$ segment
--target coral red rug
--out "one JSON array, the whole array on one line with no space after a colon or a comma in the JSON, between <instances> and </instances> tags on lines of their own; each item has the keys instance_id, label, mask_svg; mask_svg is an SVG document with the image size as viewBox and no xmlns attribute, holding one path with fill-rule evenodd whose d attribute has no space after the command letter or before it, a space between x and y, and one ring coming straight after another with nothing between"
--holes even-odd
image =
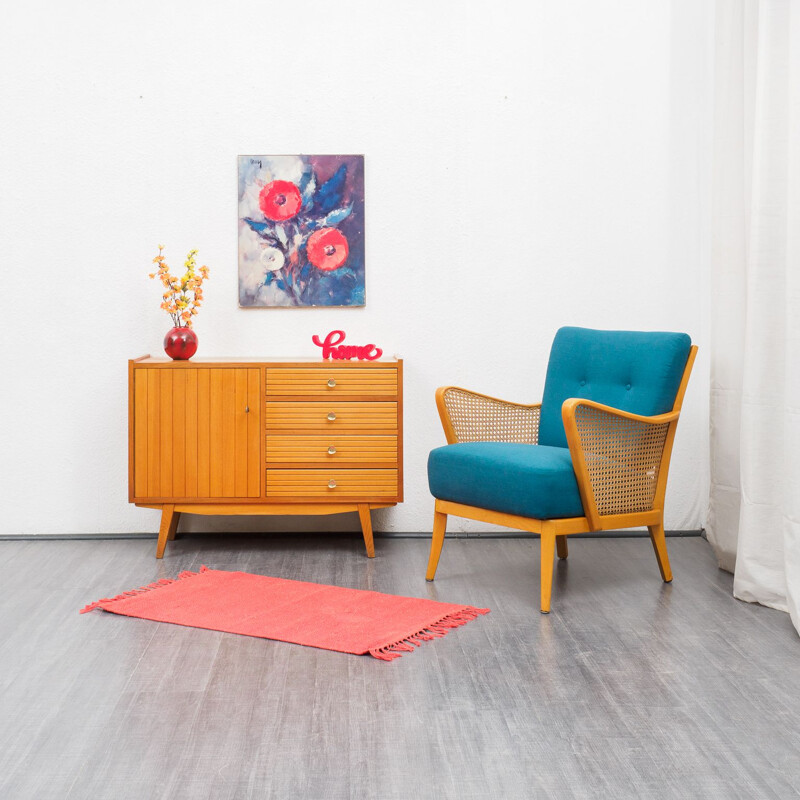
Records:
<instances>
[{"instance_id":1,"label":"coral red rug","mask_svg":"<svg viewBox=\"0 0 800 800\"><path fill-rule=\"evenodd\" d=\"M387 661L400 657L426 641L437 638L489 611L474 607L236 572L212 570L202 566L199 572L184 571L175 579L165 579L86 606L80 614L99 608L113 613L157 621L265 638L353 654L368 654Z\"/></svg>"}]
</instances>

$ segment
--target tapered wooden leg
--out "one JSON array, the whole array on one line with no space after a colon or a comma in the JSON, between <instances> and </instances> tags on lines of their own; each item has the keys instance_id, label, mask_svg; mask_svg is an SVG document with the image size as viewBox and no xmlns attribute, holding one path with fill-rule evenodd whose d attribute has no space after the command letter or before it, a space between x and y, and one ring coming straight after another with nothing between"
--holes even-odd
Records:
<instances>
[{"instance_id":1,"label":"tapered wooden leg","mask_svg":"<svg viewBox=\"0 0 800 800\"><path fill-rule=\"evenodd\" d=\"M663 522L656 525L648 526L650 536L658 563L661 575L664 582L671 582L673 578L669 561L666 544Z\"/></svg>"},{"instance_id":2,"label":"tapered wooden leg","mask_svg":"<svg viewBox=\"0 0 800 800\"><path fill-rule=\"evenodd\" d=\"M540 596L540 607L541 613L545 614L550 613L550 607L554 561L556 537L553 533L545 528L542 532L540 538L541 559Z\"/></svg>"},{"instance_id":3,"label":"tapered wooden leg","mask_svg":"<svg viewBox=\"0 0 800 800\"><path fill-rule=\"evenodd\" d=\"M557 554L559 559L568 559L568 551L567 536L565 535L555 536L556 542L556 546Z\"/></svg>"},{"instance_id":4,"label":"tapered wooden leg","mask_svg":"<svg viewBox=\"0 0 800 800\"><path fill-rule=\"evenodd\" d=\"M174 504L166 504L162 506L162 513L156 553L156 558L159 559L163 558L164 551L168 540L174 539L180 517L180 513L174 511Z\"/></svg>"},{"instance_id":5,"label":"tapered wooden leg","mask_svg":"<svg viewBox=\"0 0 800 800\"><path fill-rule=\"evenodd\" d=\"M173 541L178 538L177 534L178 522L181 515L180 512L174 512L173 517L173 523L170 527L168 535L168 541Z\"/></svg>"},{"instance_id":6,"label":"tapered wooden leg","mask_svg":"<svg viewBox=\"0 0 800 800\"><path fill-rule=\"evenodd\" d=\"M358 511L367 555L370 559L375 557L373 536L370 508L368 504L358 504Z\"/></svg>"},{"instance_id":7,"label":"tapered wooden leg","mask_svg":"<svg viewBox=\"0 0 800 800\"><path fill-rule=\"evenodd\" d=\"M435 510L434 515L433 531L430 554L426 576L426 580L433 581L435 576L444 541L447 519L447 515Z\"/></svg>"}]
</instances>

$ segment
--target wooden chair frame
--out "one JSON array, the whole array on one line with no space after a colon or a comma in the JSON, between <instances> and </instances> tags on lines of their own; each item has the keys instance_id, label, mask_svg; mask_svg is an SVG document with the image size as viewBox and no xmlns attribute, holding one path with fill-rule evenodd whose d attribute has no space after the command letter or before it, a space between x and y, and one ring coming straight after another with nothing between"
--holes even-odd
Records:
<instances>
[{"instance_id":1,"label":"wooden chair frame","mask_svg":"<svg viewBox=\"0 0 800 800\"><path fill-rule=\"evenodd\" d=\"M541 520L436 499L432 541L426 579L434 580L443 545L448 514L539 534L541 541L541 613L550 612L554 554L564 560L568 557L567 536L580 533L644 526L648 528L663 582L672 582L663 524L663 512L670 458L681 407L698 348L692 345L672 410L657 416L636 415L585 399L569 398L562 404L562 417L584 511L583 517ZM538 421L541 404L521 405L451 386L438 388L436 402L448 444L466 441L507 441L538 444ZM627 446L615 449L615 444L624 440ZM654 455L656 460L648 469L642 465L653 461ZM649 458L643 461L641 455L645 449Z\"/></svg>"}]
</instances>

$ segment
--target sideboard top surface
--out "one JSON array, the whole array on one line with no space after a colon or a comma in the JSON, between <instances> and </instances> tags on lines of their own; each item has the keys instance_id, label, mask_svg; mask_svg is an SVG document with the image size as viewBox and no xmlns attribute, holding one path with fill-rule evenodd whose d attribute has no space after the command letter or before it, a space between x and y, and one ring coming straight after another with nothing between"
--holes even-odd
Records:
<instances>
[{"instance_id":1,"label":"sideboard top surface","mask_svg":"<svg viewBox=\"0 0 800 800\"><path fill-rule=\"evenodd\" d=\"M225 365L234 364L238 366L261 366L275 364L283 366L314 367L324 368L330 367L386 368L388 366L395 366L402 361L398 358L383 358L373 361L343 360L302 357L223 357L193 358L188 360L178 361L163 357L153 357L148 355L130 360L134 366L161 366L184 367Z\"/></svg>"}]
</instances>

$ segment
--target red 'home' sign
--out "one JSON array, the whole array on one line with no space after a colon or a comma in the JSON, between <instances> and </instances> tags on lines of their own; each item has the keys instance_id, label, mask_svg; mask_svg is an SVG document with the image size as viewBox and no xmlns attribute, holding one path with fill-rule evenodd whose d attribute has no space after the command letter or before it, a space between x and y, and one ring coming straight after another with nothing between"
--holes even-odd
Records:
<instances>
[{"instance_id":1,"label":"red 'home' sign","mask_svg":"<svg viewBox=\"0 0 800 800\"><path fill-rule=\"evenodd\" d=\"M362 346L342 345L346 335L344 331L334 330L327 335L324 341L320 341L317 335L312 336L313 343L322 348L322 359L347 360L354 358L361 360L376 360L382 355L383 351L372 343Z\"/></svg>"}]
</instances>

